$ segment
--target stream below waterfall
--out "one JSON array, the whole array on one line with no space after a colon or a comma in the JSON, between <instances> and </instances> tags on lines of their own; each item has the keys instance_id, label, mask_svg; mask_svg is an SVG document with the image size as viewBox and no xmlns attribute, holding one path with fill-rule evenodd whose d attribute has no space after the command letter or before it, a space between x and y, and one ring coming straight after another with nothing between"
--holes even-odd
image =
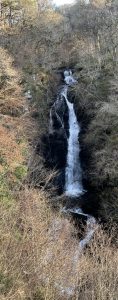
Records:
<instances>
[{"instance_id":1,"label":"stream below waterfall","mask_svg":"<svg viewBox=\"0 0 118 300\"><path fill-rule=\"evenodd\" d=\"M65 70L64 73L64 80L65 84L64 85L61 89L60 94L57 98L50 111L50 132L54 131L53 130L53 120L52 116L54 112L59 125L59 128L64 128L64 123L59 114L59 110L58 108L61 103L63 103L63 98L66 103L68 109L68 113L69 133L67 139L67 152L65 172L65 183L64 192L65 196L72 198L70 199L77 198L85 193L82 182L82 171L80 159L79 155L80 151L79 139L80 127L79 123L78 123L74 108L74 104L69 101L68 96L68 90L70 86L74 86L77 82L74 78L72 74L71 70ZM71 208L67 208L65 207L61 210L65 213L71 213L79 215L86 217L87 221L86 222L86 231L84 239L80 240L79 245L79 249L81 250L88 244L90 240L93 236L94 232L97 227L96 221L94 217L88 214L84 213L80 207Z\"/></svg>"}]
</instances>

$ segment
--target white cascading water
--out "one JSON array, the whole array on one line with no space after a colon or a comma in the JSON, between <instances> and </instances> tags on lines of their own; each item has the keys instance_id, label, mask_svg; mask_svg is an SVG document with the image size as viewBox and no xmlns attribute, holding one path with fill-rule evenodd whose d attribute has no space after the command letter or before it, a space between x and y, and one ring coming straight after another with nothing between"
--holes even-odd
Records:
<instances>
[{"instance_id":1,"label":"white cascading water","mask_svg":"<svg viewBox=\"0 0 118 300\"><path fill-rule=\"evenodd\" d=\"M70 103L67 98L67 87L65 87L62 93L63 93L64 98L65 97L69 112L69 130L68 147L67 160L67 164L65 172L65 194L68 196L78 196L82 194L83 194L82 177L82 172L79 159L79 154L80 150L78 138L79 137L80 127L77 121L76 115L75 114L74 107L73 103ZM73 76L68 76L67 79L70 79L68 78ZM72 83L74 81L71 81L71 85Z\"/></svg>"},{"instance_id":2,"label":"white cascading water","mask_svg":"<svg viewBox=\"0 0 118 300\"><path fill-rule=\"evenodd\" d=\"M58 97L56 101L53 105L50 111L50 123L49 130L51 134L53 131L53 119L52 115L54 111L54 113L61 127L64 128L64 125L58 113L58 109L57 109L60 102L61 100L63 103L63 96L65 99L68 107L69 117L69 132L68 143L67 160L65 172L65 195L69 197L73 197L75 198L81 196L85 192L83 188L82 181L82 172L79 155L80 150L79 141L80 126L79 126L76 115L74 109L74 104L70 102L69 101L67 95L68 87L78 83L77 82L73 77L71 70L67 71L67 69L64 73L64 78L65 84L60 93L61 97L62 98ZM61 210L65 213L72 213L80 215L82 215L87 218L87 223L86 234L84 239L80 241L79 245L80 251L86 246L92 237L94 232L97 227L95 218L92 216L83 212L81 208L77 207L73 208L70 208L66 209L65 207Z\"/></svg>"},{"instance_id":3,"label":"white cascading water","mask_svg":"<svg viewBox=\"0 0 118 300\"><path fill-rule=\"evenodd\" d=\"M64 72L64 78L65 84L61 90L55 102L52 106L50 112L50 119L49 130L52 134L54 130L54 115L60 127L64 129L64 125L63 116L61 119L59 112L59 108L61 107L63 112L63 104L64 97L67 104L69 116L69 133L68 142L67 161L65 171L65 189L64 191L66 196L71 198L75 198L80 196L85 192L83 188L82 181L82 172L79 155L80 150L79 141L79 137L80 129L74 109L74 103L69 102L67 94L68 87L78 83L73 77L71 70ZM74 277L79 273L76 273L78 263L82 252L93 236L94 233L97 228L96 221L94 217L88 214L84 213L82 209L79 207L68 208L64 207L61 211L67 214L69 213L76 214L83 217L87 219L86 224L86 228L85 237L79 242L79 246L76 250L72 258L73 264L72 272ZM59 290L61 295L67 294L69 298L74 295L74 292L77 287L72 282L66 285L61 285L58 281L54 284Z\"/></svg>"},{"instance_id":4,"label":"white cascading water","mask_svg":"<svg viewBox=\"0 0 118 300\"><path fill-rule=\"evenodd\" d=\"M61 93L65 98L68 107L69 113L69 130L68 147L67 160L67 164L65 172L65 194L68 196L73 197L77 197L83 194L84 192L83 186L82 183L82 173L79 156L80 148L78 139L79 137L80 129L74 109L74 105L68 101L67 95L68 87L68 86L72 86L78 82L73 78L72 73L71 71L65 71L64 74L64 80L66 84L64 88ZM81 251L85 246L86 246L92 237L96 228L96 221L94 217L90 215L83 212L81 208L71 208L69 209L63 208L63 211L67 213L73 213L87 217L87 225L86 234L84 239L80 241L79 246Z\"/></svg>"}]
</instances>

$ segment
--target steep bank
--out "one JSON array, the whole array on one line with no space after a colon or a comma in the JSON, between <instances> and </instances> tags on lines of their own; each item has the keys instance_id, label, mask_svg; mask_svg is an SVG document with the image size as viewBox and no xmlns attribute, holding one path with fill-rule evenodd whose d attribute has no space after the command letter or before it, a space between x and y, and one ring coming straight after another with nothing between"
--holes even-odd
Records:
<instances>
[{"instance_id":1,"label":"steep bank","mask_svg":"<svg viewBox=\"0 0 118 300\"><path fill-rule=\"evenodd\" d=\"M117 145L117 139L116 135L117 123L117 106L116 99L117 95L116 76L114 72L114 77L111 70L98 70L96 76L90 85L91 76L94 76L87 73L85 69L80 72L75 71L76 78L79 78L78 83L69 93L69 99L73 98L72 103L74 100L76 113L81 128L80 135L80 149L81 147L80 156L81 156L83 173L82 176L84 188L88 191L83 197L82 204L86 212L92 214L104 222L109 222L109 220L117 222L117 151L116 153ZM48 131L42 141L42 145L40 149L45 158L46 165L50 170L56 168L58 172L61 169L60 175L54 179L54 185L59 187L57 188L60 195L62 193L64 186L64 170L66 162L66 155L67 151L66 140L66 136L57 129L57 134L55 131L55 136L50 134L50 138L47 138ZM58 87L55 91L52 92L52 100L47 108L48 112L50 106L56 99L56 93L58 93ZM68 135L68 113L66 109L64 118L66 123L66 130ZM59 78L57 81L57 86L61 83ZM55 74L52 78L53 82L55 81ZM57 127L60 125L56 123ZM93 75L93 70L91 70L91 71ZM110 80L112 75L112 81ZM62 112L62 118L63 116L63 110Z\"/></svg>"},{"instance_id":2,"label":"steep bank","mask_svg":"<svg viewBox=\"0 0 118 300\"><path fill-rule=\"evenodd\" d=\"M113 246L110 238L99 228L85 253L80 258L78 248L78 233L72 223L70 217L66 217L56 211L50 209L51 194L45 191L53 173L49 174L42 159L39 154L39 145L42 144L39 138L46 129L43 122L41 124L42 108L45 101L45 93L43 93L44 98L38 96L43 84L38 85L39 90L33 88L37 86L37 82L31 81L34 93L36 102L28 100L24 96L25 88L21 84L24 79L24 74L14 67L13 59L2 48L1 57L6 57L2 62L3 66L3 70L0 78L1 82L1 111L0 128L3 132L1 143L1 165L0 170L2 178L0 189L1 195L0 211L1 215L1 221L0 225L1 235L1 251L0 274L0 297L2 300L47 299L55 300L56 299L87 299L91 299L91 287L92 287L94 298L106 299L117 299L117 293L115 284L116 280L116 275L117 253ZM27 165L32 154L33 163L32 174L32 181L27 185L26 174L27 176ZM57 195L54 190L53 204L57 206ZM44 90L47 94L48 84L45 83ZM46 110L45 118L46 122L49 117ZM53 98L47 108L50 108ZM45 185L41 186L42 180ZM37 185L38 189L33 186Z\"/></svg>"},{"instance_id":3,"label":"steep bank","mask_svg":"<svg viewBox=\"0 0 118 300\"><path fill-rule=\"evenodd\" d=\"M117 134L116 134L118 126L117 117L118 113L117 100L117 87L116 83L117 77L117 70L105 69L98 71L94 80L90 83L90 79L93 72L91 69L91 75L88 76L86 72L82 71L78 84L72 93L74 98L76 112L82 128L80 135L82 166L84 171L83 176L85 186L89 193L88 195L91 202L93 210L98 209L98 216L105 221L113 220L117 223L117 185L117 173L118 169L117 160ZM88 210L89 208L89 202L88 204Z\"/></svg>"},{"instance_id":4,"label":"steep bank","mask_svg":"<svg viewBox=\"0 0 118 300\"><path fill-rule=\"evenodd\" d=\"M116 140L117 120L113 118L116 113L116 84L114 80L116 72L117 38L117 1L112 1L100 7L97 0L86 5L79 2L73 7L66 7L59 12L46 8L47 0L43 10L37 9L37 1L1 1L0 8L1 12L0 39L2 50L0 54L4 72L0 73L0 91L1 101L0 129L2 133L1 143L0 176L0 194L1 198L0 209L1 218L0 225L1 236L0 267L0 300L56 300L76 300L117 300L117 272L116 268L118 259L117 250L114 242L116 231L113 225L116 218L113 204L117 205L113 186L108 190L106 173L110 176L110 183L114 184L117 171L115 157ZM49 112L54 102L61 79L58 79L58 70L63 66L75 68L78 79L78 88L72 92L76 94L76 116L83 121L81 140L83 171L84 183L89 191L90 199L86 200L88 213L95 213L98 200L101 205L97 215L107 220L108 227L112 229L109 234L99 227L89 245L80 258L78 248L80 234L73 225L73 219L68 215L60 214L59 209L65 200L58 196L55 181L58 177L56 167L58 160L53 147L54 138L52 142L53 159L51 159L49 138L47 144L47 135L49 127ZM60 137L56 147L60 150ZM112 222L109 227L109 216L112 216ZM46 154L46 164L43 155L44 149ZM110 168L111 172L106 172L106 166ZM44 1L38 0L38 3L43 5ZM109 204L107 209L102 206ZM112 87L111 95L108 89ZM110 101L106 97L109 93ZM26 99L27 94L32 96ZM104 151L99 151L103 146ZM81 68L82 74L78 73ZM11 3L16 4L11 7Z\"/></svg>"}]
</instances>

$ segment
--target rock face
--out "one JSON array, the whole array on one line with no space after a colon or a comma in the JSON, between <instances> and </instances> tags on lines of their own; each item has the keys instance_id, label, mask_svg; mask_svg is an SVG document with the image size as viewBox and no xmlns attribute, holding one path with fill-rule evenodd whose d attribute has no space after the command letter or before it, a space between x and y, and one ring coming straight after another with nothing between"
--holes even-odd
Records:
<instances>
[{"instance_id":1,"label":"rock face","mask_svg":"<svg viewBox=\"0 0 118 300\"><path fill-rule=\"evenodd\" d=\"M68 107L64 97L63 96L63 95L58 94L57 99L52 106L50 110L49 131L48 135L42 137L42 140L43 154L45 158L45 163L48 168L56 169L58 173L58 174L54 180L54 184L58 189L59 194L63 193L63 189L65 184L65 171L67 152L69 128L68 119L69 119L68 108Z\"/></svg>"},{"instance_id":2,"label":"rock face","mask_svg":"<svg viewBox=\"0 0 118 300\"><path fill-rule=\"evenodd\" d=\"M75 189L80 192L80 183L81 171L79 167L79 145L78 140L79 126L75 115L74 110L73 104L68 101L67 95L68 91L68 87L77 84L77 82L74 78L71 70L65 70L63 73L64 79L63 77L64 85L60 87L60 92L59 92L56 100L52 106L50 110L49 132L48 137L48 150L47 148L47 144L44 153L44 158L45 156L47 166L51 168L55 168L59 173L55 180L59 191L61 193L67 189L71 188L71 194L73 189L73 195L75 195ZM69 153L69 159L67 158ZM68 179L69 183L67 184ZM72 181L72 184L69 182Z\"/></svg>"},{"instance_id":3,"label":"rock face","mask_svg":"<svg viewBox=\"0 0 118 300\"><path fill-rule=\"evenodd\" d=\"M51 108L50 113L50 124L49 133L53 134L55 131L57 132L61 131L61 134L65 135L65 138L67 138L68 132L68 117L69 117L68 113L68 109L67 104L63 95L59 95Z\"/></svg>"}]
</instances>

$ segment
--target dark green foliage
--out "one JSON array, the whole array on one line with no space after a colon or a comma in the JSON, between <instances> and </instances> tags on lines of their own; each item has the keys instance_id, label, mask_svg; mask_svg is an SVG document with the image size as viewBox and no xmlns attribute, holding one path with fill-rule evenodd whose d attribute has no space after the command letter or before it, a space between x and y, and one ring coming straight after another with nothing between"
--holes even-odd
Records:
<instances>
[{"instance_id":1,"label":"dark green foliage","mask_svg":"<svg viewBox=\"0 0 118 300\"><path fill-rule=\"evenodd\" d=\"M13 284L12 279L11 277L7 275L2 273L1 271L0 273L0 293L6 295L10 290Z\"/></svg>"}]
</instances>

